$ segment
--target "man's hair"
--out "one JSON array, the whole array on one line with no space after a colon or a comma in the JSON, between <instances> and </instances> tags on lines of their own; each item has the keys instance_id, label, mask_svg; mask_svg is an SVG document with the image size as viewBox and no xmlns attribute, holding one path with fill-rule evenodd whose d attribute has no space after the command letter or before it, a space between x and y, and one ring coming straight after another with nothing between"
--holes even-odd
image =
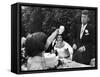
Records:
<instances>
[{"instance_id":1,"label":"man's hair","mask_svg":"<svg viewBox=\"0 0 100 77\"><path fill-rule=\"evenodd\" d=\"M89 11L87 10L82 10L82 14L87 15L89 15Z\"/></svg>"},{"instance_id":2,"label":"man's hair","mask_svg":"<svg viewBox=\"0 0 100 77\"><path fill-rule=\"evenodd\" d=\"M30 57L33 57L41 53L42 52L43 52L46 42L47 38L46 34L42 32L35 32L37 33L33 33L31 37L27 38L26 41L25 45L26 55Z\"/></svg>"},{"instance_id":3,"label":"man's hair","mask_svg":"<svg viewBox=\"0 0 100 77\"><path fill-rule=\"evenodd\" d=\"M88 23L90 20L90 12L87 10L83 10L82 13L83 15L87 15L88 17Z\"/></svg>"}]
</instances>

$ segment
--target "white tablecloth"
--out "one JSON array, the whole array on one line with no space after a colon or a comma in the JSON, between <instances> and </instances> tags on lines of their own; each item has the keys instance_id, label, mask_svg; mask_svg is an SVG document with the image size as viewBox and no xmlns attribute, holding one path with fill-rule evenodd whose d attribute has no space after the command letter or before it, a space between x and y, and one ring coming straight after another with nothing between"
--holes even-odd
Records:
<instances>
[{"instance_id":1,"label":"white tablecloth","mask_svg":"<svg viewBox=\"0 0 100 77\"><path fill-rule=\"evenodd\" d=\"M90 65L80 64L82 63L77 63L77 62L65 59L63 59L64 64L59 66L58 69L61 68L75 68L88 67L92 67Z\"/></svg>"}]
</instances>

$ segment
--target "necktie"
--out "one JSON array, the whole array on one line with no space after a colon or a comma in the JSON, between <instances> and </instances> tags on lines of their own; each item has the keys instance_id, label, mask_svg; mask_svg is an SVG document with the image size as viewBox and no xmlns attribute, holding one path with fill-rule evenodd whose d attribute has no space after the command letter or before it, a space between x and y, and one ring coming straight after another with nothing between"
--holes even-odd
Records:
<instances>
[{"instance_id":1,"label":"necktie","mask_svg":"<svg viewBox=\"0 0 100 77\"><path fill-rule=\"evenodd\" d=\"M84 26L82 24L80 35L80 40L82 38L84 30Z\"/></svg>"}]
</instances>

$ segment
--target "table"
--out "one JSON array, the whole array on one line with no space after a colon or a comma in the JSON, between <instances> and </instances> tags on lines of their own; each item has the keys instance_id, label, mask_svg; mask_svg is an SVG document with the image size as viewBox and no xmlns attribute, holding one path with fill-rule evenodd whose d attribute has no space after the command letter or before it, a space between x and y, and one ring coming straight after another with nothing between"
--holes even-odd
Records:
<instances>
[{"instance_id":1,"label":"table","mask_svg":"<svg viewBox=\"0 0 100 77\"><path fill-rule=\"evenodd\" d=\"M66 59L61 60L65 63L64 64L59 66L58 68L57 66L58 69L63 68L74 68L87 67L92 67L90 65L80 64L82 63L77 63L77 62Z\"/></svg>"}]
</instances>

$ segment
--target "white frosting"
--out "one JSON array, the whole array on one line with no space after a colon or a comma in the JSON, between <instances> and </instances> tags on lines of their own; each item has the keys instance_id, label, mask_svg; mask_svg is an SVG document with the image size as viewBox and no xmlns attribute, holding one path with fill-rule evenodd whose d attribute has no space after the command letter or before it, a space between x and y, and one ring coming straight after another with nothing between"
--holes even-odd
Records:
<instances>
[{"instance_id":1,"label":"white frosting","mask_svg":"<svg viewBox=\"0 0 100 77\"><path fill-rule=\"evenodd\" d=\"M53 67L58 64L58 59L57 59L55 54L45 53L44 55L46 66L51 67Z\"/></svg>"},{"instance_id":2,"label":"white frosting","mask_svg":"<svg viewBox=\"0 0 100 77\"><path fill-rule=\"evenodd\" d=\"M62 34L64 32L65 28L64 26L60 26L59 30L59 34Z\"/></svg>"},{"instance_id":3,"label":"white frosting","mask_svg":"<svg viewBox=\"0 0 100 77\"><path fill-rule=\"evenodd\" d=\"M46 58L51 58L57 56L55 54L45 53L44 56Z\"/></svg>"}]
</instances>

